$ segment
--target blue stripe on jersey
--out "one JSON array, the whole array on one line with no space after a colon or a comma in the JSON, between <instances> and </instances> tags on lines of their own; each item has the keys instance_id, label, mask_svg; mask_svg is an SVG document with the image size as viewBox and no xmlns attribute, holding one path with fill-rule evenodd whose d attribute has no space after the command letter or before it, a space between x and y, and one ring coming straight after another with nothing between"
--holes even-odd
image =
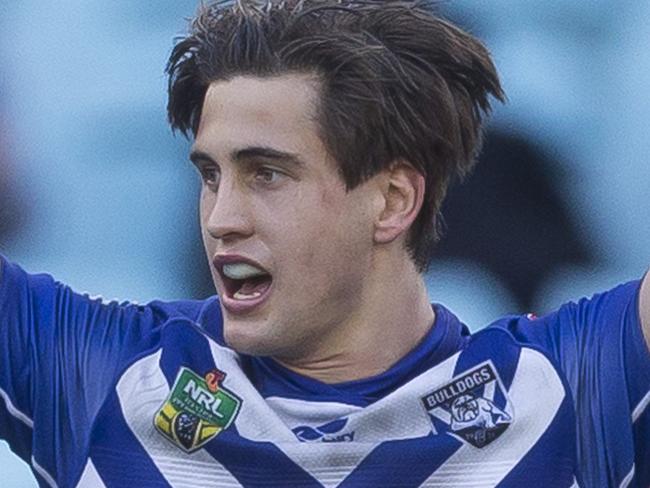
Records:
<instances>
[{"instance_id":1,"label":"blue stripe on jersey","mask_svg":"<svg viewBox=\"0 0 650 488\"><path fill-rule=\"evenodd\" d=\"M374 487L386 486L397 487L412 487L419 486L457 450L461 447L461 443L450 436L437 436L433 434L429 436L413 439L385 442L372 451L339 486L343 488L352 488L361 486Z\"/></svg>"},{"instance_id":2,"label":"blue stripe on jersey","mask_svg":"<svg viewBox=\"0 0 650 488\"><path fill-rule=\"evenodd\" d=\"M511 334L501 329L484 329L481 333L474 336L461 354L456 364L454 376L461 374L461 373L474 367L478 364L488 360L492 361L506 390L510 389L518 364L521 347L515 341ZM500 400L506 400L501 397Z\"/></svg>"},{"instance_id":3,"label":"blue stripe on jersey","mask_svg":"<svg viewBox=\"0 0 650 488\"><path fill-rule=\"evenodd\" d=\"M532 488L568 488L573 486L576 469L574 462L576 458L575 429L573 406L569 395L566 395L552 422L541 438L497 486L501 488L519 488L523 487ZM530 472L535 472L535 478L531 477Z\"/></svg>"},{"instance_id":4,"label":"blue stripe on jersey","mask_svg":"<svg viewBox=\"0 0 650 488\"><path fill-rule=\"evenodd\" d=\"M130 486L134 487L171 488L167 482L126 423L116 394L111 394L109 398L100 411L92 431L90 457L104 483L109 487L115 487Z\"/></svg>"},{"instance_id":5,"label":"blue stripe on jersey","mask_svg":"<svg viewBox=\"0 0 650 488\"><path fill-rule=\"evenodd\" d=\"M203 376L215 368L220 366L215 364L207 339L197 327L189 321L178 319L165 323L160 346L163 351L160 362L160 367L171 389L181 366L187 366L198 375Z\"/></svg>"},{"instance_id":6,"label":"blue stripe on jersey","mask_svg":"<svg viewBox=\"0 0 650 488\"><path fill-rule=\"evenodd\" d=\"M225 467L244 486L248 488L276 487L317 488L323 486L303 469L292 461L273 444L268 442L256 442L240 437L235 426L231 427L220 434L218 444L214 442L208 443L204 449ZM255 459L250 459L253 452Z\"/></svg>"},{"instance_id":7,"label":"blue stripe on jersey","mask_svg":"<svg viewBox=\"0 0 650 488\"><path fill-rule=\"evenodd\" d=\"M218 296L213 296L203 301L203 306L195 321L207 335L208 335L218 344L225 347L225 340L223 334L223 316ZM192 320L192 318L188 315L186 316Z\"/></svg>"}]
</instances>

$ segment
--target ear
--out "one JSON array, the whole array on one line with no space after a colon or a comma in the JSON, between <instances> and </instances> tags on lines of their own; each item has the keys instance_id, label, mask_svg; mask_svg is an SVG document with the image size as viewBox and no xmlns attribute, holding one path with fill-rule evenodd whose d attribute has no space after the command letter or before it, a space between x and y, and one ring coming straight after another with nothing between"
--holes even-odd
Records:
<instances>
[{"instance_id":1,"label":"ear","mask_svg":"<svg viewBox=\"0 0 650 488\"><path fill-rule=\"evenodd\" d=\"M383 198L383 207L378 216L375 226L374 240L378 243L390 243L408 230L415 220L423 204L425 189L425 180L423 175L408 163L400 161L390 166L385 172L381 187Z\"/></svg>"}]
</instances>

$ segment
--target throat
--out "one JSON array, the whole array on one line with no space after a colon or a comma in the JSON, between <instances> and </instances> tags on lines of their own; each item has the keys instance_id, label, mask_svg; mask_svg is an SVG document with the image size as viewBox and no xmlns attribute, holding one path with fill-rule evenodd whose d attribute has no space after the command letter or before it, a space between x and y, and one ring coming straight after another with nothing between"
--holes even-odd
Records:
<instances>
[{"instance_id":1,"label":"throat","mask_svg":"<svg viewBox=\"0 0 650 488\"><path fill-rule=\"evenodd\" d=\"M376 376L386 371L411 352L422 342L435 325L435 310L425 301L426 308L421 309L421 314L412 314L408 320L401 321L396 318L383 321L378 318L364 322L365 326L346 330L333 339L321 337L321 340L312 340L305 343L298 354L278 354L272 355L273 359L286 368L304 376L330 384L340 383L359 380Z\"/></svg>"}]
</instances>

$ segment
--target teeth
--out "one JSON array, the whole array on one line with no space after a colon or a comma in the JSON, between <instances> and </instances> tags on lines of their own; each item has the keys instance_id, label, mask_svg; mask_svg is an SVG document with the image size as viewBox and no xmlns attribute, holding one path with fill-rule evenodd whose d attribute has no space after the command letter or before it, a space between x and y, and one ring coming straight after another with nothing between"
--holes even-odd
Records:
<instances>
[{"instance_id":1,"label":"teeth","mask_svg":"<svg viewBox=\"0 0 650 488\"><path fill-rule=\"evenodd\" d=\"M261 296L261 292L255 291L250 294L245 294L238 291L233 296L233 298L240 300L249 300L254 299L260 296Z\"/></svg>"},{"instance_id":2,"label":"teeth","mask_svg":"<svg viewBox=\"0 0 650 488\"><path fill-rule=\"evenodd\" d=\"M229 278L240 280L267 274L264 270L261 269L246 263L232 263L223 265L223 274Z\"/></svg>"}]
</instances>

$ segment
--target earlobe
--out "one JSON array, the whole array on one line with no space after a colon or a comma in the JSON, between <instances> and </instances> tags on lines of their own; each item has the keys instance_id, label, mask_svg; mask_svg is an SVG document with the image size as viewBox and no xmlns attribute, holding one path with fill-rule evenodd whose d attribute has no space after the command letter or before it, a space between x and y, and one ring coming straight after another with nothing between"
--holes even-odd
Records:
<instances>
[{"instance_id":1,"label":"earlobe","mask_svg":"<svg viewBox=\"0 0 650 488\"><path fill-rule=\"evenodd\" d=\"M386 170L386 182L382 187L384 206L375 224L375 243L389 243L406 233L417 217L424 201L425 183L424 176L409 164L404 162L398 162Z\"/></svg>"}]
</instances>

